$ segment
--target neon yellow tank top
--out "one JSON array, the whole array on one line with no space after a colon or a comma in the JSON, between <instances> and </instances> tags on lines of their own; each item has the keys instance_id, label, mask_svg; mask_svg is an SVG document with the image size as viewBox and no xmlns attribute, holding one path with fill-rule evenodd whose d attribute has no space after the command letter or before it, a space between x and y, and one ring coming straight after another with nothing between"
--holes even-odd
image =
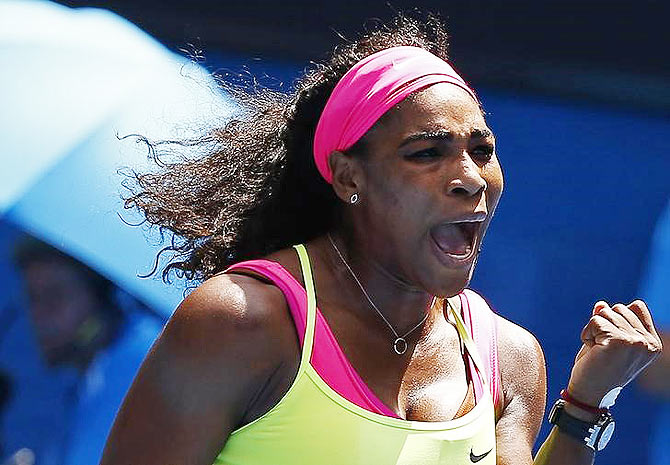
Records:
<instances>
[{"instance_id":1,"label":"neon yellow tank top","mask_svg":"<svg viewBox=\"0 0 670 465\"><path fill-rule=\"evenodd\" d=\"M489 388L484 389L484 395L472 410L460 418L443 422L408 421L371 412L349 401L327 385L310 364L316 316L316 297L308 255L303 245L297 248L308 298L306 331L297 376L288 390L278 403L262 416L232 432L214 464L223 465L463 465L475 462L479 465L496 465L494 408ZM449 305L462 341L473 360L483 382L487 383L481 360L460 316Z\"/></svg>"}]
</instances>

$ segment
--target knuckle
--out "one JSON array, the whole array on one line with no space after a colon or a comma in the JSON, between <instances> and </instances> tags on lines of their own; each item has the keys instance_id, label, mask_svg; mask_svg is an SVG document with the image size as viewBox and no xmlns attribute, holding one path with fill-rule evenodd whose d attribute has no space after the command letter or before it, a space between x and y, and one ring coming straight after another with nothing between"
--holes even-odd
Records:
<instances>
[{"instance_id":1,"label":"knuckle","mask_svg":"<svg viewBox=\"0 0 670 465\"><path fill-rule=\"evenodd\" d=\"M621 348L628 347L632 345L634 345L633 341L627 338L614 337L610 337L607 344L614 348Z\"/></svg>"},{"instance_id":2,"label":"knuckle","mask_svg":"<svg viewBox=\"0 0 670 465\"><path fill-rule=\"evenodd\" d=\"M650 314L650 312L645 302L639 299L637 299L627 306L630 310L635 312L638 316L642 316Z\"/></svg>"},{"instance_id":3,"label":"knuckle","mask_svg":"<svg viewBox=\"0 0 670 465\"><path fill-rule=\"evenodd\" d=\"M601 314L597 314L597 315L592 316L589 321L589 325L596 326L602 325L605 321L607 321Z\"/></svg>"},{"instance_id":4,"label":"knuckle","mask_svg":"<svg viewBox=\"0 0 670 465\"><path fill-rule=\"evenodd\" d=\"M622 349L638 351L647 351L650 345L647 339L642 336L638 334L618 334L612 336L609 341L608 344L617 349Z\"/></svg>"},{"instance_id":5,"label":"knuckle","mask_svg":"<svg viewBox=\"0 0 670 465\"><path fill-rule=\"evenodd\" d=\"M639 308L646 308L646 304L643 300L639 299L637 299L630 303L632 304L628 305L631 306Z\"/></svg>"},{"instance_id":6,"label":"knuckle","mask_svg":"<svg viewBox=\"0 0 670 465\"><path fill-rule=\"evenodd\" d=\"M604 309L600 311L598 315L604 318L611 318L611 317L615 312L612 306L611 308Z\"/></svg>"},{"instance_id":7,"label":"knuckle","mask_svg":"<svg viewBox=\"0 0 670 465\"><path fill-rule=\"evenodd\" d=\"M634 337L633 339L632 337L630 344L634 347L643 349L647 350L649 345L648 343L644 338L640 337Z\"/></svg>"},{"instance_id":8,"label":"knuckle","mask_svg":"<svg viewBox=\"0 0 670 465\"><path fill-rule=\"evenodd\" d=\"M647 344L648 349L650 353L655 354L659 354L661 353L663 349L662 344L658 341L654 341L652 342Z\"/></svg>"},{"instance_id":9,"label":"knuckle","mask_svg":"<svg viewBox=\"0 0 670 465\"><path fill-rule=\"evenodd\" d=\"M594 309L600 309L608 307L609 305L606 301L602 300L598 300L594 305Z\"/></svg>"}]
</instances>

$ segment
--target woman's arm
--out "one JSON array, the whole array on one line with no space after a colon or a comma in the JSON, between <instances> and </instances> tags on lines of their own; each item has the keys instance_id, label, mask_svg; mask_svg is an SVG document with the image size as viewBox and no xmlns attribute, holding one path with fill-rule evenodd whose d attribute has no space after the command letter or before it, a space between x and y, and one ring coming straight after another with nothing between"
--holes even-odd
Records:
<instances>
[{"instance_id":1,"label":"woman's arm","mask_svg":"<svg viewBox=\"0 0 670 465\"><path fill-rule=\"evenodd\" d=\"M499 329L499 353L505 405L503 413L496 427L498 456L498 463L502 465L522 464L551 465L557 464L588 465L593 464L594 454L585 444L554 427L533 461L531 454L533 444L543 420L546 394L546 379L544 358L538 343L527 331L501 318ZM576 358L568 385L568 391L575 397L585 403L597 406L604 395L612 388L626 385L659 354L662 346L648 310L643 302L636 301L626 306L619 304L612 307L603 302L598 302L594 307L593 315L584 329L581 336L584 343ZM586 421L594 420L594 415L568 404L565 412Z\"/></svg>"},{"instance_id":2,"label":"woman's arm","mask_svg":"<svg viewBox=\"0 0 670 465\"><path fill-rule=\"evenodd\" d=\"M274 370L281 365L287 342L282 328L289 328L288 337L295 344L295 333L291 326L286 326L288 315L284 298L279 290L250 277L231 275L221 275L208 281L190 295L178 308L143 363L122 405L108 439L101 465L118 465L160 463L169 464L212 464L230 434L240 423L255 396Z\"/></svg>"},{"instance_id":3,"label":"woman's arm","mask_svg":"<svg viewBox=\"0 0 670 465\"><path fill-rule=\"evenodd\" d=\"M542 423L546 400L546 371L543 353L536 339L530 332L498 316L498 353L503 389L503 412L496 425L496 441L497 461L498 465L527 465L533 463L532 450Z\"/></svg>"},{"instance_id":4,"label":"woman's arm","mask_svg":"<svg viewBox=\"0 0 670 465\"><path fill-rule=\"evenodd\" d=\"M546 375L545 362L541 347L535 338L526 330L504 319L500 319L498 324L499 330L499 356L503 386L504 411L496 426L497 450L497 464L502 465L559 464L581 465L593 463L593 453L574 439L563 434L554 427L534 461L532 455L532 450L545 417L546 389Z\"/></svg>"}]
</instances>

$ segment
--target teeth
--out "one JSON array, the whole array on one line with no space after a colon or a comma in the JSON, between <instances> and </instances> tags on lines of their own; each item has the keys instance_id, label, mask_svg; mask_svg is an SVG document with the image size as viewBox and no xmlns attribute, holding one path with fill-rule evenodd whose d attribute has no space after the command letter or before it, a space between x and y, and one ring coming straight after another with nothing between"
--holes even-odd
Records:
<instances>
[{"instance_id":1,"label":"teeth","mask_svg":"<svg viewBox=\"0 0 670 465\"><path fill-rule=\"evenodd\" d=\"M461 254L454 254L446 252L445 251L446 254L456 258L461 259L467 257L471 254L472 250L472 247L467 245L465 253Z\"/></svg>"}]
</instances>

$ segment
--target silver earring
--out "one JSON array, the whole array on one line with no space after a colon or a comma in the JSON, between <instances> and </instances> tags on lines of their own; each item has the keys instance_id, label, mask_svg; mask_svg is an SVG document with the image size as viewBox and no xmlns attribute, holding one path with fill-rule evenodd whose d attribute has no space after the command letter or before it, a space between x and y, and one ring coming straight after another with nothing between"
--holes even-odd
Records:
<instances>
[{"instance_id":1,"label":"silver earring","mask_svg":"<svg viewBox=\"0 0 670 465\"><path fill-rule=\"evenodd\" d=\"M357 203L359 199L359 197L358 193L355 193L351 195L350 199L350 203L353 204Z\"/></svg>"}]
</instances>

